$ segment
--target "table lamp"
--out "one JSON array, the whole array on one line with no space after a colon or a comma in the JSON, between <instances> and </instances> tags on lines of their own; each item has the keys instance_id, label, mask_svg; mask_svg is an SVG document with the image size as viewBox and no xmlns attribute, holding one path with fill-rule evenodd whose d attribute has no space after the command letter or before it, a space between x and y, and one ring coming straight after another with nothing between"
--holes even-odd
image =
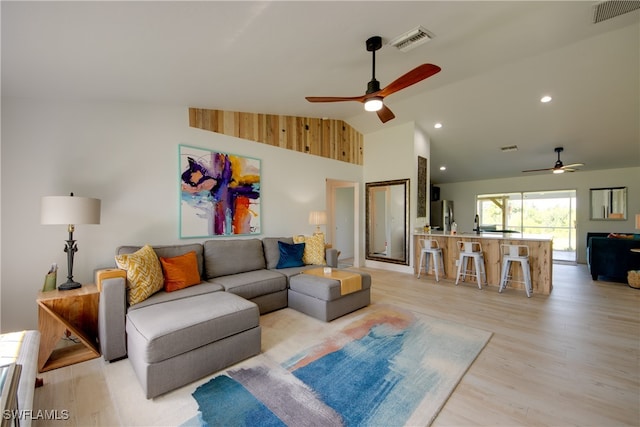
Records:
<instances>
[{"instance_id":1,"label":"table lamp","mask_svg":"<svg viewBox=\"0 0 640 427\"><path fill-rule=\"evenodd\" d=\"M326 212L324 211L311 211L309 215L309 224L316 225L316 230L314 234L320 234L322 233L320 227L320 225L325 225L326 223Z\"/></svg>"},{"instance_id":2,"label":"table lamp","mask_svg":"<svg viewBox=\"0 0 640 427\"><path fill-rule=\"evenodd\" d=\"M73 238L73 234L76 224L100 224L100 212L101 202L99 199L80 197L75 197L72 192L69 196L47 196L42 198L41 207L41 224L52 225L67 225L69 236L63 251L67 253L68 273L67 282L58 286L58 290L67 290L79 288L81 284L73 280L73 265L74 255L78 250L76 242Z\"/></svg>"}]
</instances>

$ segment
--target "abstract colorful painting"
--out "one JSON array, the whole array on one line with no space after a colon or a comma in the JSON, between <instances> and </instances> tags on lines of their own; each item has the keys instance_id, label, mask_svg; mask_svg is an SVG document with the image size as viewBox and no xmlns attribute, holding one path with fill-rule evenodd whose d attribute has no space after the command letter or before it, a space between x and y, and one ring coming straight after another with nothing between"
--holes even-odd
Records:
<instances>
[{"instance_id":1,"label":"abstract colorful painting","mask_svg":"<svg viewBox=\"0 0 640 427\"><path fill-rule=\"evenodd\" d=\"M184 145L179 145L180 186L180 238L189 238L257 234L261 234L261 218L260 214L261 198L261 160Z\"/></svg>"}]
</instances>

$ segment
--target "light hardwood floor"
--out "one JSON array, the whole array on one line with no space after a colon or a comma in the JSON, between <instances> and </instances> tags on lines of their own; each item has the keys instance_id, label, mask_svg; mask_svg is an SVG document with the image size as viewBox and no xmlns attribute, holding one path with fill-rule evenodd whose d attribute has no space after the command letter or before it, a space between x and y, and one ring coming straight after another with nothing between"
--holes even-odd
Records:
<instances>
[{"instance_id":1,"label":"light hardwood floor","mask_svg":"<svg viewBox=\"0 0 640 427\"><path fill-rule=\"evenodd\" d=\"M556 265L553 271L553 291L550 296L534 295L528 299L522 291L511 289L499 294L495 286L479 290L472 284L456 285L450 281L434 282L431 276L416 279L413 275L368 269L373 278L372 297L374 302L395 304L430 316L450 320L493 332L492 338L460 382L433 424L439 426L485 425L496 426L537 425L546 426L640 426L640 290L631 289L626 284L592 280L585 265ZM117 416L103 372L101 358L41 374L46 385L36 390L34 406L41 409L69 409L71 420L56 422L35 421L33 426L54 425L129 425Z\"/></svg>"}]
</instances>

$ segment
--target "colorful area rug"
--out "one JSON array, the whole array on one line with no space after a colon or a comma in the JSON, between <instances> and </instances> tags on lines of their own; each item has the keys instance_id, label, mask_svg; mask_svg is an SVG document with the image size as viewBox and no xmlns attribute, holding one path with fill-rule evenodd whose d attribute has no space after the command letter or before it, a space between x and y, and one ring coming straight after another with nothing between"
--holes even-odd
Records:
<instances>
[{"instance_id":1,"label":"colorful area rug","mask_svg":"<svg viewBox=\"0 0 640 427\"><path fill-rule=\"evenodd\" d=\"M379 425L430 425L460 380L489 340L491 333L450 322L419 315L393 307L377 305L335 334L280 363L276 363L264 354L252 359L250 363L229 370L198 387L192 395L198 404L199 413L182 426L240 426Z\"/></svg>"}]
</instances>

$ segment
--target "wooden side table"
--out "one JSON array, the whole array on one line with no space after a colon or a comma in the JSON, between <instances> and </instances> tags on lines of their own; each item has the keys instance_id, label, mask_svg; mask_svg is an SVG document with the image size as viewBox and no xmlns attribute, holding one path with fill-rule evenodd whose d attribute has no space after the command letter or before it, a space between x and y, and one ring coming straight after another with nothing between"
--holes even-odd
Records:
<instances>
[{"instance_id":1,"label":"wooden side table","mask_svg":"<svg viewBox=\"0 0 640 427\"><path fill-rule=\"evenodd\" d=\"M41 334L38 362L39 373L99 357L100 353L97 340L98 333L97 328L99 292L96 285L90 284L77 289L62 291L39 292L37 300L39 329ZM66 331L77 337L80 343L68 346L56 347Z\"/></svg>"}]
</instances>

